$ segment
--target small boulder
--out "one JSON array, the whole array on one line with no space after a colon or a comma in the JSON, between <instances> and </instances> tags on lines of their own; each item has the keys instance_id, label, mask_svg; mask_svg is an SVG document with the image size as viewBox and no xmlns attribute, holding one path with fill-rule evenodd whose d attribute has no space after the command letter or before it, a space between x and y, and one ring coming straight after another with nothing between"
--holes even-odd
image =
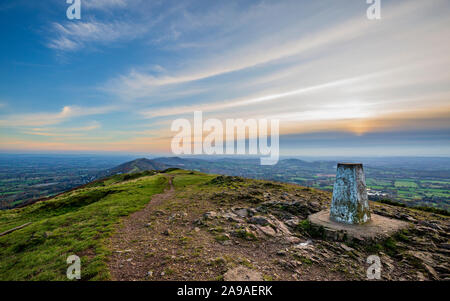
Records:
<instances>
[{"instance_id":1,"label":"small boulder","mask_svg":"<svg viewBox=\"0 0 450 301\"><path fill-rule=\"evenodd\" d=\"M290 231L283 222L280 221L274 218L272 220L272 225L276 228L277 232L278 232L285 236L292 236L291 232Z\"/></svg>"},{"instance_id":2,"label":"small boulder","mask_svg":"<svg viewBox=\"0 0 450 301\"><path fill-rule=\"evenodd\" d=\"M275 231L272 227L268 226L259 226L258 229L266 235L270 237L272 237L276 236L276 232Z\"/></svg>"},{"instance_id":3,"label":"small boulder","mask_svg":"<svg viewBox=\"0 0 450 301\"><path fill-rule=\"evenodd\" d=\"M238 217L238 215L231 212L227 212L222 215L222 217L230 222L232 222L239 223L244 221L242 219Z\"/></svg>"},{"instance_id":4,"label":"small boulder","mask_svg":"<svg viewBox=\"0 0 450 301\"><path fill-rule=\"evenodd\" d=\"M249 214L248 215L248 210L245 208L237 208L239 209L235 209L234 212L236 215L242 218L244 218L248 216Z\"/></svg>"}]
</instances>

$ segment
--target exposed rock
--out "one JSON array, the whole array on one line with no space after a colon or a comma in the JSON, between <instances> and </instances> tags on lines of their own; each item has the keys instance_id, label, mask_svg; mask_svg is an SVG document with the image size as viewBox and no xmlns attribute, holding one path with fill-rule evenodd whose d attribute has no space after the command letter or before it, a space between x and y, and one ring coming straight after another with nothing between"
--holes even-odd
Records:
<instances>
[{"instance_id":1,"label":"exposed rock","mask_svg":"<svg viewBox=\"0 0 450 301\"><path fill-rule=\"evenodd\" d=\"M429 221L422 221L424 220L418 222L418 224L419 224L426 227L434 229L439 231L443 231L444 230L433 222L432 221L428 222Z\"/></svg>"},{"instance_id":2,"label":"exposed rock","mask_svg":"<svg viewBox=\"0 0 450 301\"><path fill-rule=\"evenodd\" d=\"M417 272L417 277L418 281L426 281L427 279L424 275L424 274L418 271Z\"/></svg>"},{"instance_id":3,"label":"exposed rock","mask_svg":"<svg viewBox=\"0 0 450 301\"><path fill-rule=\"evenodd\" d=\"M297 218L291 218L293 219L289 219L283 222L286 224L286 225L292 228L294 228L299 224L300 220Z\"/></svg>"},{"instance_id":4,"label":"exposed rock","mask_svg":"<svg viewBox=\"0 0 450 301\"><path fill-rule=\"evenodd\" d=\"M406 214L401 214L400 217L401 220L403 220L411 222L417 222L417 220L411 216Z\"/></svg>"},{"instance_id":5,"label":"exposed rock","mask_svg":"<svg viewBox=\"0 0 450 301\"><path fill-rule=\"evenodd\" d=\"M243 221L242 219L238 217L238 215L231 212L227 212L220 216L231 222L242 223Z\"/></svg>"},{"instance_id":6,"label":"exposed rock","mask_svg":"<svg viewBox=\"0 0 450 301\"><path fill-rule=\"evenodd\" d=\"M309 203L310 211L312 211L312 213L318 212L323 209L319 202L314 201L310 201Z\"/></svg>"},{"instance_id":7,"label":"exposed rock","mask_svg":"<svg viewBox=\"0 0 450 301\"><path fill-rule=\"evenodd\" d=\"M170 216L168 220L170 221L168 222L171 222L177 219L182 219L188 216L189 215L185 212L180 212L182 213L175 213Z\"/></svg>"},{"instance_id":8,"label":"exposed rock","mask_svg":"<svg viewBox=\"0 0 450 301\"><path fill-rule=\"evenodd\" d=\"M424 267L426 271L430 274L433 279L434 280L438 280L440 279L437 273L434 269L434 268L426 264L424 264Z\"/></svg>"},{"instance_id":9,"label":"exposed rock","mask_svg":"<svg viewBox=\"0 0 450 301\"><path fill-rule=\"evenodd\" d=\"M249 213L247 209L245 208L238 208L234 210L234 213L238 216L242 218L248 217L249 215Z\"/></svg>"},{"instance_id":10,"label":"exposed rock","mask_svg":"<svg viewBox=\"0 0 450 301\"><path fill-rule=\"evenodd\" d=\"M320 207L316 210L308 205L309 204L302 200L298 200L290 202L271 201L263 203L260 209L263 212L267 212L268 209L273 210L277 210L285 213L289 213L294 216L298 216L305 217L312 213L318 212Z\"/></svg>"},{"instance_id":11,"label":"exposed rock","mask_svg":"<svg viewBox=\"0 0 450 301\"><path fill-rule=\"evenodd\" d=\"M306 242L300 243L299 244L294 247L296 248L305 248L313 244L312 243L312 242L309 238Z\"/></svg>"},{"instance_id":12,"label":"exposed rock","mask_svg":"<svg viewBox=\"0 0 450 301\"><path fill-rule=\"evenodd\" d=\"M251 223L256 224L264 226L269 225L269 221L266 217L262 216L254 216L249 219L250 224Z\"/></svg>"},{"instance_id":13,"label":"exposed rock","mask_svg":"<svg viewBox=\"0 0 450 301\"><path fill-rule=\"evenodd\" d=\"M259 226L252 224L250 224L249 226L249 230L250 229L253 231L257 231ZM241 224L240 227L243 227Z\"/></svg>"},{"instance_id":14,"label":"exposed rock","mask_svg":"<svg viewBox=\"0 0 450 301\"><path fill-rule=\"evenodd\" d=\"M395 270L394 269L393 260L388 257L388 256L381 252L380 251L380 255L382 255L380 259L382 266L385 272L390 273Z\"/></svg>"},{"instance_id":15,"label":"exposed rock","mask_svg":"<svg viewBox=\"0 0 450 301\"><path fill-rule=\"evenodd\" d=\"M248 269L248 268L242 266L238 266L240 267L237 267L227 271L224 275L224 280L227 281L263 281L263 279L262 274L256 271Z\"/></svg>"},{"instance_id":16,"label":"exposed rock","mask_svg":"<svg viewBox=\"0 0 450 301\"><path fill-rule=\"evenodd\" d=\"M443 275L450 274L450 270L449 266L446 266L443 264L439 265L438 265L433 268L440 273L445 274Z\"/></svg>"},{"instance_id":17,"label":"exposed rock","mask_svg":"<svg viewBox=\"0 0 450 301\"><path fill-rule=\"evenodd\" d=\"M271 222L271 223L280 234L287 236L292 236L291 232L290 231L283 222L280 221L275 218L272 217Z\"/></svg>"},{"instance_id":18,"label":"exposed rock","mask_svg":"<svg viewBox=\"0 0 450 301\"><path fill-rule=\"evenodd\" d=\"M259 226L258 229L266 235L270 237L276 236L277 233L275 231L272 227L268 226Z\"/></svg>"},{"instance_id":19,"label":"exposed rock","mask_svg":"<svg viewBox=\"0 0 450 301\"><path fill-rule=\"evenodd\" d=\"M341 248L348 252L350 252L354 251L354 249L350 247L349 247L346 245L342 243L338 244L342 247Z\"/></svg>"},{"instance_id":20,"label":"exposed rock","mask_svg":"<svg viewBox=\"0 0 450 301\"><path fill-rule=\"evenodd\" d=\"M248 213L248 214L250 217L255 215L257 214L257 210L253 208L249 208L247 209Z\"/></svg>"},{"instance_id":21,"label":"exposed rock","mask_svg":"<svg viewBox=\"0 0 450 301\"><path fill-rule=\"evenodd\" d=\"M430 234L434 235L439 235L439 231L435 230L435 229L428 227L421 226L417 226L415 229L415 231L422 235Z\"/></svg>"},{"instance_id":22,"label":"exposed rock","mask_svg":"<svg viewBox=\"0 0 450 301\"><path fill-rule=\"evenodd\" d=\"M294 244L296 244L300 243L301 239L297 237L293 236L288 236L284 239L288 242Z\"/></svg>"},{"instance_id":23,"label":"exposed rock","mask_svg":"<svg viewBox=\"0 0 450 301\"><path fill-rule=\"evenodd\" d=\"M300 263L295 261L280 260L280 258L277 262L280 266L289 271L293 272L295 271L297 266L302 263Z\"/></svg>"}]
</instances>

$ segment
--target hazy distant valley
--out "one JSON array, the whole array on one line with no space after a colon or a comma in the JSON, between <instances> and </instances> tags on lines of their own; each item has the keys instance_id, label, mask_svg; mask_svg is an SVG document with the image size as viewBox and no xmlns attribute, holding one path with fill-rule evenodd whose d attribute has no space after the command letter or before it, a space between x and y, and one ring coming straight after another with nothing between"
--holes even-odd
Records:
<instances>
[{"instance_id":1,"label":"hazy distant valley","mask_svg":"<svg viewBox=\"0 0 450 301\"><path fill-rule=\"evenodd\" d=\"M238 159L230 158L214 159L180 158L175 157L133 161L134 157L124 156L64 156L0 155L0 208L4 209L16 207L31 201L52 196L107 176L123 173L130 173L156 169L161 170L171 167L176 167L204 172L291 183L331 191L334 180L337 160L306 161L297 159L282 159L276 166L261 166L258 159ZM356 160L364 163L370 198L374 200L388 199L414 206L426 206L450 210L450 158L403 158L361 158Z\"/></svg>"}]
</instances>

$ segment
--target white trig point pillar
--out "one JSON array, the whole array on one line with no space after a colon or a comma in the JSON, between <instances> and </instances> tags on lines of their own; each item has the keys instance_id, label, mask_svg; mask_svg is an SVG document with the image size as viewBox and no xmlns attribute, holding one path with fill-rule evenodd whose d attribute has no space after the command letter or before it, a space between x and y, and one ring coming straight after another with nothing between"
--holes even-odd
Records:
<instances>
[{"instance_id":1,"label":"white trig point pillar","mask_svg":"<svg viewBox=\"0 0 450 301\"><path fill-rule=\"evenodd\" d=\"M362 164L346 163L339 163L337 169L336 180L334 185L332 203L330 213L330 219L340 223L353 224L363 224L371 220L369 204L367 195L364 171Z\"/></svg>"}]
</instances>

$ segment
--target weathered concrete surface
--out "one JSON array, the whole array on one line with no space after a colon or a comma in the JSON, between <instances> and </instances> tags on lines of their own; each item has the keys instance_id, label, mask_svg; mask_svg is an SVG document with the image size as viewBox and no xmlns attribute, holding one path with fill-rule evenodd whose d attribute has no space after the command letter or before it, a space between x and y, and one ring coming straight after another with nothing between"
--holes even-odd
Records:
<instances>
[{"instance_id":1,"label":"weathered concrete surface","mask_svg":"<svg viewBox=\"0 0 450 301\"><path fill-rule=\"evenodd\" d=\"M362 164L344 163L339 163L337 167L336 181L335 182L333 192L333 196L330 214L331 219L337 222L349 224L362 224L368 222L371 217L366 188L365 177Z\"/></svg>"},{"instance_id":2,"label":"weathered concrete surface","mask_svg":"<svg viewBox=\"0 0 450 301\"><path fill-rule=\"evenodd\" d=\"M362 224L348 224L336 222L330 218L330 210L324 210L309 216L308 219L314 227L323 227L324 234L325 238L338 241L349 241L353 240L366 241L376 241L385 239L402 229L409 228L409 223L401 221L374 214L373 213L371 219L369 222Z\"/></svg>"}]
</instances>

